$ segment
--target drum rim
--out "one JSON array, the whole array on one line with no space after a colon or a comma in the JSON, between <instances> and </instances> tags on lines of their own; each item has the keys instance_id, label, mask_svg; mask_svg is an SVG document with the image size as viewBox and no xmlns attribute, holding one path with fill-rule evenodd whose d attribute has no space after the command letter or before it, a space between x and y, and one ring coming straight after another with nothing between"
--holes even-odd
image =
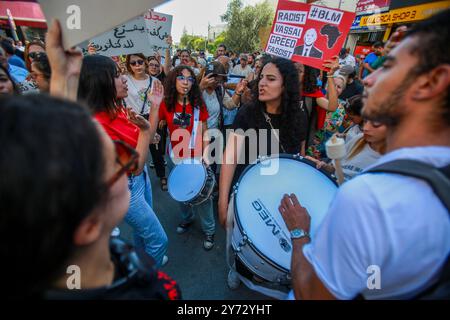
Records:
<instances>
[{"instance_id":1,"label":"drum rim","mask_svg":"<svg viewBox=\"0 0 450 320\"><path fill-rule=\"evenodd\" d=\"M232 188L236 187L238 188L245 174L258 164L263 161L279 158L290 159L298 160L307 164L311 166L322 173L338 187L339 187L338 182L333 178L331 174L322 168L318 169L317 168L316 164L310 160L307 159L299 154L294 154L296 155L283 153L282 154L270 156L271 157L265 157L263 160L259 159L248 165L241 174L237 182Z\"/></svg>"},{"instance_id":2,"label":"drum rim","mask_svg":"<svg viewBox=\"0 0 450 320\"><path fill-rule=\"evenodd\" d=\"M247 166L247 167L242 173L238 181L233 188L233 193L234 215L235 219L239 229L241 233L245 234L240 220L239 215L236 214L237 210L237 199L236 195L240 184L245 174L262 161L278 158L298 160L307 164L326 175L328 179L332 181L337 187L339 186L336 180L333 179L331 175L323 169L317 169L315 163L305 158L298 154L295 155L282 153L284 154L274 155L269 157L265 157L263 160L259 159ZM285 272L290 273L290 271L277 263L270 258L265 256L253 243L253 241L250 242L252 243L248 243L254 250L256 254L276 267L278 267L278 269L285 270Z\"/></svg>"},{"instance_id":3,"label":"drum rim","mask_svg":"<svg viewBox=\"0 0 450 320\"><path fill-rule=\"evenodd\" d=\"M262 254L253 244L253 242L250 242L246 244L248 245L252 248L256 255L281 272L290 275L291 271L290 270L283 267L269 258ZM236 253L236 257L237 255L243 264L245 264L250 270L252 267L247 262L243 261L242 256L241 258L242 253L243 252L239 253ZM263 276L258 274L258 275L268 282L272 281L268 279ZM235 246L235 245L233 243L231 244L234 250L238 249L233 247ZM239 225L240 229L242 230L241 226ZM253 272L256 273L258 272Z\"/></svg>"},{"instance_id":4,"label":"drum rim","mask_svg":"<svg viewBox=\"0 0 450 320\"><path fill-rule=\"evenodd\" d=\"M169 194L175 201L183 203L188 203L194 200L198 197L198 194L196 195L192 198L186 201L182 201L176 200L172 193L170 191L170 183L168 186L168 192ZM207 168L204 166L206 165L201 162L197 164L200 165L201 165L205 174L206 178L208 175ZM175 170L180 164L179 164L172 169L168 177L168 184L170 180L170 178ZM202 186L200 189L200 191L205 187L207 180L208 179L204 179Z\"/></svg>"}]
</instances>

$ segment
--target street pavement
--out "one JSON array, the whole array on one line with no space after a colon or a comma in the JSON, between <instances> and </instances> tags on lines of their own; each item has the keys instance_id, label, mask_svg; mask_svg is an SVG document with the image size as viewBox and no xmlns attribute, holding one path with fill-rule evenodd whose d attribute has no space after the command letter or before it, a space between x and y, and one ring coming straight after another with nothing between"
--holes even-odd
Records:
<instances>
[{"instance_id":1,"label":"street pavement","mask_svg":"<svg viewBox=\"0 0 450 320\"><path fill-rule=\"evenodd\" d=\"M159 181L153 170L149 168L152 185L154 209L167 234L169 241L168 257L170 262L162 269L178 282L182 292L183 299L192 300L266 300L270 298L248 289L242 283L237 290L230 290L226 283L228 272L225 253L226 233L217 221L217 213L215 214L216 220L216 243L213 249L208 252L203 249L203 236L198 218L187 234L179 235L175 231L180 221L179 205L172 199L168 193L161 190ZM131 228L124 222L120 227L122 237L131 242ZM172 166L171 161L166 169L166 176L168 177Z\"/></svg>"}]
</instances>

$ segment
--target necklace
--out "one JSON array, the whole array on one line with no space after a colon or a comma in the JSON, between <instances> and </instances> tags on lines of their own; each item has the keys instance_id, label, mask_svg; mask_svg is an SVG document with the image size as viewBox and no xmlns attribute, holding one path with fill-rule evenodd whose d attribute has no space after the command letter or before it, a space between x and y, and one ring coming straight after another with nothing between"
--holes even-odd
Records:
<instances>
[{"instance_id":1,"label":"necklace","mask_svg":"<svg viewBox=\"0 0 450 320\"><path fill-rule=\"evenodd\" d=\"M274 134L278 141L282 151L284 152L282 153L287 153L281 142L280 138L277 132L274 127L273 127L271 118L270 117L267 113L263 111L263 113L267 123L269 124Z\"/></svg>"}]
</instances>

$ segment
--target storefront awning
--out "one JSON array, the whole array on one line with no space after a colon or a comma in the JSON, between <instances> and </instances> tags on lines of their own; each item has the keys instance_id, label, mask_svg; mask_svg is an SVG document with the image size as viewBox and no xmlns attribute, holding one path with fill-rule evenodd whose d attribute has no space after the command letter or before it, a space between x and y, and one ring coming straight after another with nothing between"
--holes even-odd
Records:
<instances>
[{"instance_id":1,"label":"storefront awning","mask_svg":"<svg viewBox=\"0 0 450 320\"><path fill-rule=\"evenodd\" d=\"M0 1L0 25L8 25L8 20L7 9L10 10L15 22L16 26L25 26L37 28L41 28L46 29L47 25L45 17L42 11L40 6L37 2L29 1Z\"/></svg>"}]
</instances>

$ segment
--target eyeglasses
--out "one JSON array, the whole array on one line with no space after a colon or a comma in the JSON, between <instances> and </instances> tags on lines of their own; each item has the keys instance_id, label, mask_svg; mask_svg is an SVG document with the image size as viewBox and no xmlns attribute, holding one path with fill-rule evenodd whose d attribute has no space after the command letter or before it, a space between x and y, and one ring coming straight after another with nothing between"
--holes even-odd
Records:
<instances>
[{"instance_id":1,"label":"eyeglasses","mask_svg":"<svg viewBox=\"0 0 450 320\"><path fill-rule=\"evenodd\" d=\"M149 66L152 67L158 68L161 66L158 64L154 64L150 63Z\"/></svg>"},{"instance_id":2,"label":"eyeglasses","mask_svg":"<svg viewBox=\"0 0 450 320\"><path fill-rule=\"evenodd\" d=\"M135 61L131 61L130 64L132 66L136 66L137 64L141 66L144 64L144 60L137 60Z\"/></svg>"},{"instance_id":3,"label":"eyeglasses","mask_svg":"<svg viewBox=\"0 0 450 320\"><path fill-rule=\"evenodd\" d=\"M133 173L138 167L138 163L139 155L137 151L125 142L118 140L114 140L113 142L115 146L116 154L116 161L121 167L118 172L115 173L112 178L108 181L107 186L110 187L116 183L121 177L123 175L128 172Z\"/></svg>"},{"instance_id":4,"label":"eyeglasses","mask_svg":"<svg viewBox=\"0 0 450 320\"><path fill-rule=\"evenodd\" d=\"M195 78L191 77L187 77L180 75L182 76L178 76L177 79L178 80L182 82L186 81L186 80L193 84L195 82Z\"/></svg>"}]
</instances>

